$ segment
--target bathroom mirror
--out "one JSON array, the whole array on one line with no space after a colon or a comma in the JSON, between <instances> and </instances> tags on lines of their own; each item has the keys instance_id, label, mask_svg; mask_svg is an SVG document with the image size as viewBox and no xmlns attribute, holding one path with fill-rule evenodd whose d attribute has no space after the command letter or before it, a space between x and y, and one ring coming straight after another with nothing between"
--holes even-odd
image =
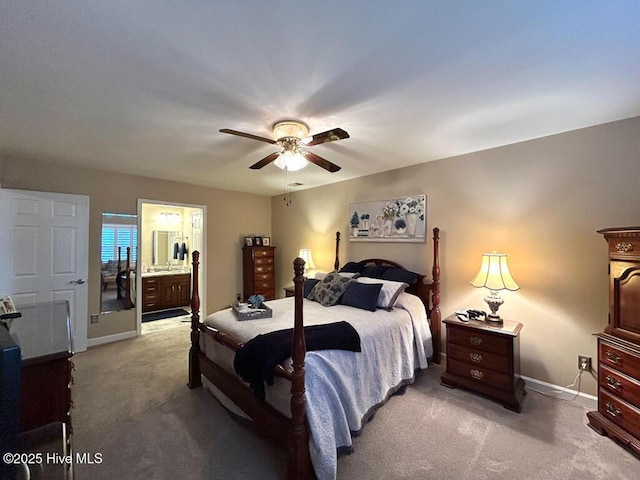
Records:
<instances>
[{"instance_id":1,"label":"bathroom mirror","mask_svg":"<svg viewBox=\"0 0 640 480\"><path fill-rule=\"evenodd\" d=\"M175 262L174 262L176 254L174 250L176 244L182 244L182 233L178 231L164 231L154 230L152 236L152 262L153 266L163 267Z\"/></svg>"},{"instance_id":2,"label":"bathroom mirror","mask_svg":"<svg viewBox=\"0 0 640 480\"><path fill-rule=\"evenodd\" d=\"M135 289L135 275L137 259L137 215L127 214L103 213L102 218L100 288L100 313L130 309L134 307L135 301L134 295ZM129 249L129 268L127 271L127 249Z\"/></svg>"}]
</instances>

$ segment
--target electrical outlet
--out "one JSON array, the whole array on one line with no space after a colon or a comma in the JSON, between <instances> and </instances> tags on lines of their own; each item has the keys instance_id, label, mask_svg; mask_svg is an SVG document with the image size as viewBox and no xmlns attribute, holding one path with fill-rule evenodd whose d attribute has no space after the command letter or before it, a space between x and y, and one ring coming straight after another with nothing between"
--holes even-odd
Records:
<instances>
[{"instance_id":1,"label":"electrical outlet","mask_svg":"<svg viewBox=\"0 0 640 480\"><path fill-rule=\"evenodd\" d=\"M591 363L592 359L588 356L578 355L578 369L584 371L590 371L591 369Z\"/></svg>"},{"instance_id":2,"label":"electrical outlet","mask_svg":"<svg viewBox=\"0 0 640 480\"><path fill-rule=\"evenodd\" d=\"M92 314L91 317L91 324L94 324L99 323L99 315L97 314Z\"/></svg>"}]
</instances>

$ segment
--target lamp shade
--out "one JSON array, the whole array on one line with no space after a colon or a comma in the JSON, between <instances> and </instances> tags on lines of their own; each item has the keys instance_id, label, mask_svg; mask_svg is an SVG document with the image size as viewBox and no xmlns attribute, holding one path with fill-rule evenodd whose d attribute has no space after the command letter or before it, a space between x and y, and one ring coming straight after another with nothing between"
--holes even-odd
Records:
<instances>
[{"instance_id":1,"label":"lamp shade","mask_svg":"<svg viewBox=\"0 0 640 480\"><path fill-rule=\"evenodd\" d=\"M520 288L511 275L508 267L507 254L500 254L495 251L491 253L483 254L481 267L475 278L471 281L471 285L478 288L485 287L491 290L505 290L515 291Z\"/></svg>"},{"instance_id":2,"label":"lamp shade","mask_svg":"<svg viewBox=\"0 0 640 480\"><path fill-rule=\"evenodd\" d=\"M301 248L298 256L304 260L305 262L305 271L311 269L315 269L316 267L313 261L312 256L311 250L307 248Z\"/></svg>"}]
</instances>

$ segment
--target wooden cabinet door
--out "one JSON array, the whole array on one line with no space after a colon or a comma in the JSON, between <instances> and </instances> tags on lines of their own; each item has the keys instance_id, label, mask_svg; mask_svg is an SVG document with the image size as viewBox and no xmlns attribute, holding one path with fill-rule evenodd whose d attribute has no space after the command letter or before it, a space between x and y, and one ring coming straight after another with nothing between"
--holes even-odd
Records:
<instances>
[{"instance_id":1,"label":"wooden cabinet door","mask_svg":"<svg viewBox=\"0 0 640 480\"><path fill-rule=\"evenodd\" d=\"M610 333L614 335L637 343L640 342L640 301L640 263L633 261L627 261L617 260L610 263L611 274L610 277Z\"/></svg>"}]
</instances>

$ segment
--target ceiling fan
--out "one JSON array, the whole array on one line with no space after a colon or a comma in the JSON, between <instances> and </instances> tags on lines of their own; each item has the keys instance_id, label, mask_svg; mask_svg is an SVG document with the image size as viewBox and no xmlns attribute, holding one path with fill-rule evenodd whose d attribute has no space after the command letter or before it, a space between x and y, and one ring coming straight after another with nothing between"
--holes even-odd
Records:
<instances>
[{"instance_id":1,"label":"ceiling fan","mask_svg":"<svg viewBox=\"0 0 640 480\"><path fill-rule=\"evenodd\" d=\"M220 129L219 132L235 135L260 141L280 146L282 150L271 154L249 167L253 169L259 169L273 162L279 168L293 171L301 169L309 162L313 163L332 173L339 171L342 168L315 154L304 149L315 145L349 138L349 134L340 127L310 136L308 128L303 122L288 120L273 124L273 133L274 139L259 136L230 129Z\"/></svg>"}]
</instances>

